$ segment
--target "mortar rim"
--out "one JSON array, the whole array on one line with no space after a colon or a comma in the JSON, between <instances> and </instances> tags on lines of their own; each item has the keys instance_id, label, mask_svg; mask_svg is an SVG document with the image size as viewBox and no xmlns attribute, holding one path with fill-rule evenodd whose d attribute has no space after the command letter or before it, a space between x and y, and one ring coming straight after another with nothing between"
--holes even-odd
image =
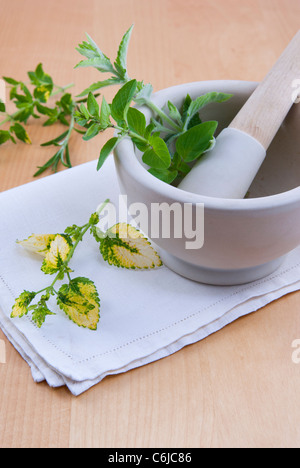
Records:
<instances>
[{"instance_id":1,"label":"mortar rim","mask_svg":"<svg viewBox=\"0 0 300 468\"><path fill-rule=\"evenodd\" d=\"M206 208L218 210L251 211L256 210L275 209L300 202L300 186L290 190L269 196L243 199L236 199L220 198L204 196L189 192L170 185L158 179L147 171L141 164L138 159L132 141L128 138L124 138L118 145L114 151L115 161L116 165L120 164L123 168L137 183L141 184L150 190L162 195L162 197L171 199L175 202L184 203L203 203ZM240 80L206 80L202 81L184 83L159 90L152 95L154 99L160 98L168 90L178 91L187 87L203 85L223 86L226 85L231 86L235 84L241 84L255 87L258 83L254 81ZM219 89L225 93L226 90Z\"/></svg>"}]
</instances>

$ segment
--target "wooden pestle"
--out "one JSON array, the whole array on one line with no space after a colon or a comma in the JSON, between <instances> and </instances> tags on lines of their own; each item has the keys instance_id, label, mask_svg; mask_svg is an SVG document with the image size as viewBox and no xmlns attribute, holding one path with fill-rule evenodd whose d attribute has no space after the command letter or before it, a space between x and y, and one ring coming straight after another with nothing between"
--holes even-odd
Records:
<instances>
[{"instance_id":1,"label":"wooden pestle","mask_svg":"<svg viewBox=\"0 0 300 468\"><path fill-rule=\"evenodd\" d=\"M223 198L244 198L266 155L267 150L294 102L293 97L295 93L293 86L294 81L300 78L300 29L274 66L256 89L228 127L222 131L217 138L215 147L201 158L183 180L178 187L183 190L207 196Z\"/></svg>"}]
</instances>

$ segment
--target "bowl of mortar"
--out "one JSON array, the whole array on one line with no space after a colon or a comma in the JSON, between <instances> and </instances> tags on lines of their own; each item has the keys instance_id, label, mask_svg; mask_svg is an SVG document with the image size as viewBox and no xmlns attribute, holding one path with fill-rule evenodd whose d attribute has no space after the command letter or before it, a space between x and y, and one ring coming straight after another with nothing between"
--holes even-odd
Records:
<instances>
[{"instance_id":1,"label":"bowl of mortar","mask_svg":"<svg viewBox=\"0 0 300 468\"><path fill-rule=\"evenodd\" d=\"M207 197L185 191L161 181L149 173L141 159L141 155L129 138L122 140L114 152L115 165L122 194L126 195L128 206L144 206L148 221L141 228L154 243L158 250L165 265L182 276L203 283L215 285L234 285L246 283L260 279L272 273L281 266L288 254L300 244L300 164L299 160L300 134L299 130L300 114L300 105L294 105L284 122L267 152L267 156L250 188L246 198L242 199L231 199ZM227 127L255 89L258 83L245 81L218 80L189 83L164 89L154 94L153 99L157 106L162 107L169 100L180 108L187 94L193 99L203 94L214 91L228 93L234 96L228 101L221 104L211 104L201 111L202 121L215 120L219 122L217 134L223 129ZM175 211L169 210L170 220L169 235L163 232L163 227L157 228L157 211L152 208L156 207L181 207L183 212L187 206L192 218L193 231L191 226L187 233L183 225L179 236L176 222L184 223L184 216L175 219ZM204 207L204 226L198 222L199 209ZM139 108L145 115L148 123L152 115L148 108ZM204 242L200 242L200 232L198 241L195 227L202 231ZM191 232L195 233L195 241L191 243ZM168 211L161 210L162 218Z\"/></svg>"}]
</instances>

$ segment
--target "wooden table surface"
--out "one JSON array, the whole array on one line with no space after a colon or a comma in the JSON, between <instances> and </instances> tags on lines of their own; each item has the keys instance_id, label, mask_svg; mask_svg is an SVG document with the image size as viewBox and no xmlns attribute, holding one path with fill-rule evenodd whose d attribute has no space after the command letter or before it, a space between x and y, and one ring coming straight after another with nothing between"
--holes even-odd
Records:
<instances>
[{"instance_id":1,"label":"wooden table surface","mask_svg":"<svg viewBox=\"0 0 300 468\"><path fill-rule=\"evenodd\" d=\"M171 448L214 447L300 447L300 365L292 361L292 342L300 337L300 293L293 293L248 316L240 319L208 338L164 359L121 375L108 378L79 397L73 397L66 388L52 389L45 383L34 383L28 366L0 330L1 349L5 348L6 362L0 362L0 447L69 448L106 447L116 448L135 447ZM155 90L185 82L215 79L261 80L299 28L300 0L90 0L85 2L81 0L0 0L0 74L26 81L26 72L41 62L58 84L75 83L74 92L80 91L99 78L95 69L73 69L80 57L74 48L84 39L86 31L96 40L108 56L114 56L121 37L131 24L135 24L129 51L128 64L131 76L152 83ZM6 190L33 180L35 169L50 157L52 149L41 148L40 143L58 134L57 127L43 128L35 121L28 126L33 145L7 143L0 147L0 191ZM74 137L71 155L74 166L97 158L100 145L107 137L101 135L88 144Z\"/></svg>"}]
</instances>

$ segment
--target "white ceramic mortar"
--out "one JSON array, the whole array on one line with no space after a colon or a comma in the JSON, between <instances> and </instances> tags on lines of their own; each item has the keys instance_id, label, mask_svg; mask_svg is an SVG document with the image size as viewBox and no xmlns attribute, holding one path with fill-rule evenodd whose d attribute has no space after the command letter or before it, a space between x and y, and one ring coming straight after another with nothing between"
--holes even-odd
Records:
<instances>
[{"instance_id":1,"label":"white ceramic mortar","mask_svg":"<svg viewBox=\"0 0 300 468\"><path fill-rule=\"evenodd\" d=\"M274 272L282 263L286 255L300 244L300 134L299 130L300 104L293 107L268 151L266 159L250 188L248 198L244 199L227 199L206 197L184 191L160 181L149 173L141 161L139 152L134 149L132 142L128 139L122 141L115 151L115 164L122 193L127 195L128 204L143 202L147 207L151 217L151 203L193 203L194 207L198 203L204 203L204 246L196 250L186 250L186 238L159 238L153 239L166 266L183 276L204 283L222 285L240 284L256 280ZM257 86L257 83L240 81L209 81L184 84L156 92L153 99L160 108L169 100L180 107L187 93L193 98L211 91L230 93L235 96L225 103L208 105L201 113L202 120L215 120L219 122L218 133L229 124ZM149 122L152 113L146 108L141 108Z\"/></svg>"}]
</instances>

